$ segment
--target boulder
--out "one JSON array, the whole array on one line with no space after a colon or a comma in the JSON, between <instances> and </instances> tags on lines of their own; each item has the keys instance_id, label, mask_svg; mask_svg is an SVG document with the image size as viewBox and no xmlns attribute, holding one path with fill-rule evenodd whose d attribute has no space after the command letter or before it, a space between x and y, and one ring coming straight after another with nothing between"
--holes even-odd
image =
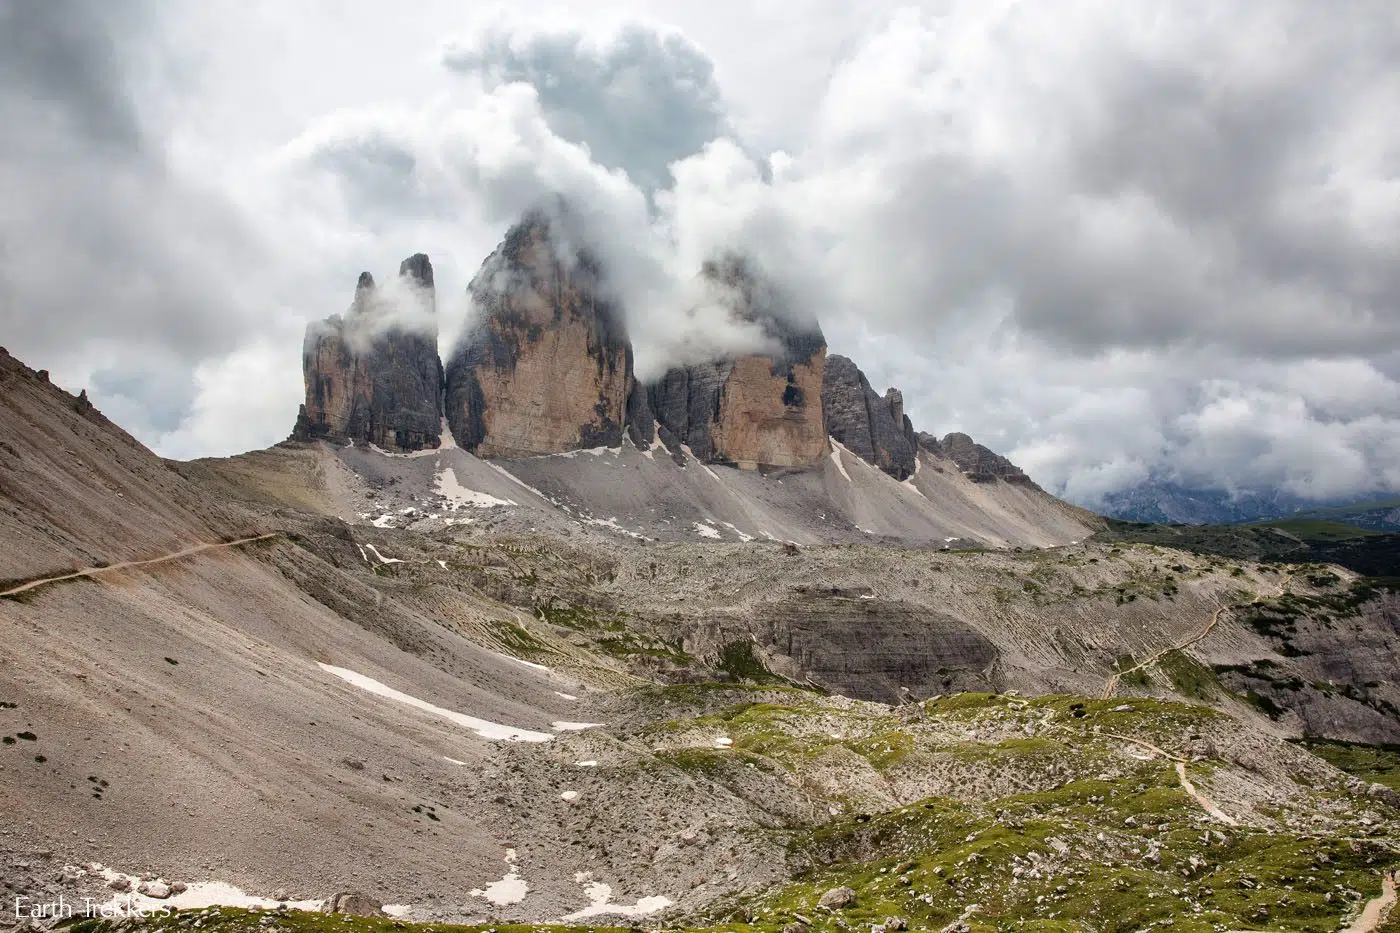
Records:
<instances>
[{"instance_id":1,"label":"boulder","mask_svg":"<svg viewBox=\"0 0 1400 933\"><path fill-rule=\"evenodd\" d=\"M818 906L833 910L840 910L851 906L856 902L857 896L855 890L848 886L843 886L827 890L819 899Z\"/></svg>"},{"instance_id":2,"label":"boulder","mask_svg":"<svg viewBox=\"0 0 1400 933\"><path fill-rule=\"evenodd\" d=\"M342 891L336 893L326 900L323 905L323 911L327 913L355 916L382 916L382 905L368 895L357 892Z\"/></svg>"},{"instance_id":3,"label":"boulder","mask_svg":"<svg viewBox=\"0 0 1400 933\"><path fill-rule=\"evenodd\" d=\"M137 888L137 892L148 897L155 899L165 899L171 896L171 888L167 883L161 880L155 880L141 883Z\"/></svg>"}]
</instances>

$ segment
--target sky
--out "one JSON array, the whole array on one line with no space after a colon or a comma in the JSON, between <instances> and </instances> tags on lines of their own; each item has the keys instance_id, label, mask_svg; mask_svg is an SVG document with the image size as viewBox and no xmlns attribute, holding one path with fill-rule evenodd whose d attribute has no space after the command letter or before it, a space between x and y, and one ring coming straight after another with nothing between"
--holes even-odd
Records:
<instances>
[{"instance_id":1,"label":"sky","mask_svg":"<svg viewBox=\"0 0 1400 933\"><path fill-rule=\"evenodd\" d=\"M722 252L747 253L821 323L832 351L854 358L877 388L898 386L920 431L964 431L1021 465L1045 486L1085 505L1149 480L1332 499L1400 489L1400 8L1388 0L1140 0L841 2L834 0L599 0L586 6L519 0L506 6L425 0L0 0L0 342L169 457L223 456L272 444L289 434L302 393L299 350L307 323L347 309L362 269L389 280L404 257L426 251L435 267L444 354L471 314L465 287L512 222L543 199L562 195L576 213L624 305L643 375L701 348L743 343L716 315L696 312L695 270Z\"/></svg>"}]
</instances>

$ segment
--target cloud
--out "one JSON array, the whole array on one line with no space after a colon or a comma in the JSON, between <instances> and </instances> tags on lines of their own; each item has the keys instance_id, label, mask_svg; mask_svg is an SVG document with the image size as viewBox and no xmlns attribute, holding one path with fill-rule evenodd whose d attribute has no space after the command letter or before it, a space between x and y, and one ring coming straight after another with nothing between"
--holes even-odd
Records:
<instances>
[{"instance_id":1,"label":"cloud","mask_svg":"<svg viewBox=\"0 0 1400 933\"><path fill-rule=\"evenodd\" d=\"M97 396L121 408L129 402L137 427L169 425L193 396L191 362L231 348L252 325L247 285L250 273L266 260L238 213L217 193L172 171L156 134L139 103L142 91L131 61L157 58L149 5L57 0L48 3L0 3L0 187L7 193L0 201L0 326L14 350L53 369L56 378L91 380Z\"/></svg>"},{"instance_id":2,"label":"cloud","mask_svg":"<svg viewBox=\"0 0 1400 933\"><path fill-rule=\"evenodd\" d=\"M584 146L597 165L625 171L633 183L648 191L668 186L670 163L699 151L707 142L732 133L711 59L680 32L630 24L604 36L590 36L578 30L496 26L467 41L449 44L442 59L450 71L479 79L491 90L510 83L527 84L535 90L546 125L560 138Z\"/></svg>"}]
</instances>

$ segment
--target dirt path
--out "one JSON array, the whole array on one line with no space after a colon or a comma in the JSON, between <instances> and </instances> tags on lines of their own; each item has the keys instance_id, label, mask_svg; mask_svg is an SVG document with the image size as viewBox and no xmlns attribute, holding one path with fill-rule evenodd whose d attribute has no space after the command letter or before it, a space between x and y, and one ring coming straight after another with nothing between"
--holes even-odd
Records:
<instances>
[{"instance_id":1,"label":"dirt path","mask_svg":"<svg viewBox=\"0 0 1400 933\"><path fill-rule=\"evenodd\" d=\"M272 532L226 542L206 543L191 546L159 557L133 561L127 561L99 567L92 567L66 574L30 581L0 592L0 597L8 597L32 590L45 585L57 582L178 560L206 551L216 549L229 548L277 537L280 533Z\"/></svg>"},{"instance_id":2,"label":"dirt path","mask_svg":"<svg viewBox=\"0 0 1400 933\"><path fill-rule=\"evenodd\" d=\"M1231 826L1238 826L1239 822L1222 811L1216 804L1197 789L1187 776L1185 763L1177 760L1175 767L1181 786L1213 819Z\"/></svg>"},{"instance_id":3,"label":"dirt path","mask_svg":"<svg viewBox=\"0 0 1400 933\"><path fill-rule=\"evenodd\" d=\"M1210 635L1224 613L1234 607L1219 603L1209 620L1199 633L1181 642L1164 648L1128 669L1111 675L1106 681L1100 698L1107 699L1113 696L1123 676L1137 672L1158 663L1163 657L1173 651L1184 650L1203 640ZM1289 573L1278 584L1278 592L1271 597L1257 596L1245 605L1255 605L1267 598L1277 598L1283 595L1293 575Z\"/></svg>"},{"instance_id":4,"label":"dirt path","mask_svg":"<svg viewBox=\"0 0 1400 933\"><path fill-rule=\"evenodd\" d=\"M1396 886L1387 873L1382 875L1382 893L1368 902L1359 916L1343 933L1376 933L1391 911L1396 901Z\"/></svg>"}]
</instances>

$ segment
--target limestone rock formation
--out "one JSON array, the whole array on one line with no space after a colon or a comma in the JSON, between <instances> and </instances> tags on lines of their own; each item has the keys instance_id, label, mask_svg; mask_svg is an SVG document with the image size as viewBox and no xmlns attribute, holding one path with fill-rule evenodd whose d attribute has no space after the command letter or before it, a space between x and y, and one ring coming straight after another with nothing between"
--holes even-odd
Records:
<instances>
[{"instance_id":1,"label":"limestone rock formation","mask_svg":"<svg viewBox=\"0 0 1400 933\"><path fill-rule=\"evenodd\" d=\"M633 388L631 348L619 310L601 292L601 269L588 250L568 245L567 216L535 211L510 230L468 287L477 321L458 344L446 368L446 417L458 445L482 457L523 457L620 444Z\"/></svg>"},{"instance_id":2,"label":"limestone rock formation","mask_svg":"<svg viewBox=\"0 0 1400 933\"><path fill-rule=\"evenodd\" d=\"M336 315L308 326L303 352L303 368L306 396L292 435L297 441L324 438L374 444L388 449L413 450L440 446L442 368L437 352L437 326L432 265L426 255L416 254L401 263L399 278L390 289L379 289L368 271L360 275L352 305L344 316Z\"/></svg>"},{"instance_id":3,"label":"limestone rock formation","mask_svg":"<svg viewBox=\"0 0 1400 933\"><path fill-rule=\"evenodd\" d=\"M1006 458L979 444L966 434L957 432L948 434L941 440L922 432L917 435L919 446L943 458L953 460L966 475L975 482L990 482L999 479L1009 482L1035 486L1023 470Z\"/></svg>"},{"instance_id":4,"label":"limestone rock formation","mask_svg":"<svg viewBox=\"0 0 1400 933\"><path fill-rule=\"evenodd\" d=\"M649 401L664 442L673 447L684 444L702 461L731 464L748 469L764 466L807 467L817 462L829 451L821 399L827 344L815 320L803 322L787 304L787 300L741 258L729 257L705 265L701 274L719 284L732 298L731 313L739 320L757 324L777 350L770 354L758 353L671 369L649 388Z\"/></svg>"},{"instance_id":5,"label":"limestone rock formation","mask_svg":"<svg viewBox=\"0 0 1400 933\"><path fill-rule=\"evenodd\" d=\"M908 478L915 470L918 443L912 424L903 411L903 395L896 389L890 388L883 398L877 394L856 364L844 356L832 355L827 358L822 390L822 402L829 434L852 452L900 480Z\"/></svg>"}]
</instances>

